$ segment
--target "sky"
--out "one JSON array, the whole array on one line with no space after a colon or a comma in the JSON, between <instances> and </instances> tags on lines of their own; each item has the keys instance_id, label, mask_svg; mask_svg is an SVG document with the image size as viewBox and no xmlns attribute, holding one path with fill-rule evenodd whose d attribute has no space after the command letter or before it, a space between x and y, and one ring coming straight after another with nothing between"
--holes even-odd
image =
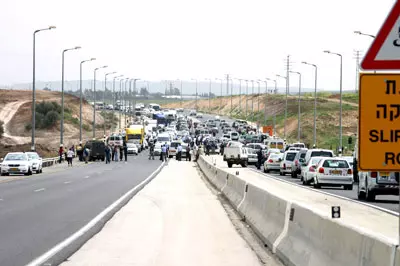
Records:
<instances>
[{"instance_id":1,"label":"sky","mask_svg":"<svg viewBox=\"0 0 400 266\"><path fill-rule=\"evenodd\" d=\"M79 62L95 56L96 61L83 64L83 79L93 79L93 68L108 65L107 69L97 71L98 75L102 80L106 72L117 72L131 78L139 78L143 80L189 80L193 78L200 80L222 78L229 73L233 78L254 79L276 78L276 74L285 75L285 58L291 56L291 69L302 73L302 87L314 88L314 69L300 63L305 61L318 65L318 87L325 90L339 90L340 57L323 53L324 49L343 54L343 89L355 89L356 71L355 50L361 50L364 56L372 42L372 38L353 34L356 30L376 35L395 1L391 0L338 0L334 1L320 0L243 0L115 0L111 1L99 0L0 0L0 84L7 85L32 82L32 47L34 30L54 25L56 29L38 33L36 40L36 80L48 82L61 80L61 56L64 49L81 46L80 50L65 52L65 80L79 80ZM291 87L297 87L299 77L293 73L290 77ZM284 87L285 80L278 78L278 86Z\"/></svg>"}]
</instances>

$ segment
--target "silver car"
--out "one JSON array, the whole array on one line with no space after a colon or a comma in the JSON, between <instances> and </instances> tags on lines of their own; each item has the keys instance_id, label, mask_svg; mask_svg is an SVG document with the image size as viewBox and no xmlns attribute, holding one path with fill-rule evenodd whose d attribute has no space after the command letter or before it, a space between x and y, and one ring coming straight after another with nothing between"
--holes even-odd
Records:
<instances>
[{"instance_id":1,"label":"silver car","mask_svg":"<svg viewBox=\"0 0 400 266\"><path fill-rule=\"evenodd\" d=\"M280 164L283 158L283 154L279 153L273 153L269 155L267 159L264 163L264 173L267 173L272 170L279 171L280 171Z\"/></svg>"}]
</instances>

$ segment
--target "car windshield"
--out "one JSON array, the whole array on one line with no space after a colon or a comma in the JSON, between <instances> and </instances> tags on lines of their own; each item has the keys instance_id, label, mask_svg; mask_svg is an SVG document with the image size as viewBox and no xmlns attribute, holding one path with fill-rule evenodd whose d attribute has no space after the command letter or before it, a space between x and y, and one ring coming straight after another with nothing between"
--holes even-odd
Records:
<instances>
[{"instance_id":1,"label":"car windshield","mask_svg":"<svg viewBox=\"0 0 400 266\"><path fill-rule=\"evenodd\" d=\"M287 153L286 156L286 160L289 161L294 161L294 159L296 155L296 153Z\"/></svg>"},{"instance_id":2,"label":"car windshield","mask_svg":"<svg viewBox=\"0 0 400 266\"><path fill-rule=\"evenodd\" d=\"M300 156L300 158L304 159L306 155L306 153L301 153Z\"/></svg>"},{"instance_id":3,"label":"car windshield","mask_svg":"<svg viewBox=\"0 0 400 266\"><path fill-rule=\"evenodd\" d=\"M8 154L5 159L5 161L22 161L27 159L25 155L23 154Z\"/></svg>"},{"instance_id":4,"label":"car windshield","mask_svg":"<svg viewBox=\"0 0 400 266\"><path fill-rule=\"evenodd\" d=\"M171 147L176 148L180 145L179 144L178 142L172 142L171 145Z\"/></svg>"},{"instance_id":5,"label":"car windshield","mask_svg":"<svg viewBox=\"0 0 400 266\"><path fill-rule=\"evenodd\" d=\"M170 139L169 137L159 137L158 136L157 141L163 142L167 142L171 140Z\"/></svg>"},{"instance_id":6,"label":"car windshield","mask_svg":"<svg viewBox=\"0 0 400 266\"><path fill-rule=\"evenodd\" d=\"M318 156L323 157L333 157L333 156L332 152L328 151L314 151L311 153L311 157L316 157Z\"/></svg>"},{"instance_id":7,"label":"car windshield","mask_svg":"<svg viewBox=\"0 0 400 266\"><path fill-rule=\"evenodd\" d=\"M333 168L349 168L349 166L346 160L340 160L328 159L330 160L325 160L322 166L322 167Z\"/></svg>"},{"instance_id":8,"label":"car windshield","mask_svg":"<svg viewBox=\"0 0 400 266\"><path fill-rule=\"evenodd\" d=\"M31 159L37 159L40 157L38 155L33 153L34 154L28 154L28 157Z\"/></svg>"},{"instance_id":9,"label":"car windshield","mask_svg":"<svg viewBox=\"0 0 400 266\"><path fill-rule=\"evenodd\" d=\"M269 157L269 159L276 159L281 157L281 155L279 154L271 154Z\"/></svg>"}]
</instances>

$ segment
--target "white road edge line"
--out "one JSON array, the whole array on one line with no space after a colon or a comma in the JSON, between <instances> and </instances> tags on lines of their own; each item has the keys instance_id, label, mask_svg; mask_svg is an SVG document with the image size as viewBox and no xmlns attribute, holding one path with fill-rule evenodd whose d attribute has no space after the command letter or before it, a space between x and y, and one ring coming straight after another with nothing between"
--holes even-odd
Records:
<instances>
[{"instance_id":1,"label":"white road edge line","mask_svg":"<svg viewBox=\"0 0 400 266\"><path fill-rule=\"evenodd\" d=\"M69 184L73 182L71 181L68 181L64 182L64 184Z\"/></svg>"},{"instance_id":2,"label":"white road edge line","mask_svg":"<svg viewBox=\"0 0 400 266\"><path fill-rule=\"evenodd\" d=\"M84 176L86 177L82 177L85 179L90 178L90 176Z\"/></svg>"},{"instance_id":3,"label":"white road edge line","mask_svg":"<svg viewBox=\"0 0 400 266\"><path fill-rule=\"evenodd\" d=\"M41 188L39 189L33 191L35 192L40 192L45 190L45 188Z\"/></svg>"},{"instance_id":4,"label":"white road edge line","mask_svg":"<svg viewBox=\"0 0 400 266\"><path fill-rule=\"evenodd\" d=\"M324 191L315 189L305 186L300 185L289 181L284 180L268 174L261 173L254 169L248 169L259 174L272 178L281 182L287 183L298 187L319 193L327 195L359 204L360 204L379 210L387 213L392 215L399 216L399 213L385 208L370 204L366 203L362 201L356 200L342 196L331 193Z\"/></svg>"},{"instance_id":5,"label":"white road edge line","mask_svg":"<svg viewBox=\"0 0 400 266\"><path fill-rule=\"evenodd\" d=\"M144 180L136 186L127 192L117 200L114 202L94 218L88 223L76 232L69 237L52 248L42 255L35 259L25 266L33 266L42 265L47 260L59 252L64 248L65 248L78 238L83 235L93 227L99 222L110 212L117 206L132 194L136 190L142 186L143 186L149 182L153 179L155 174L159 172L164 165L164 161L159 167Z\"/></svg>"}]
</instances>

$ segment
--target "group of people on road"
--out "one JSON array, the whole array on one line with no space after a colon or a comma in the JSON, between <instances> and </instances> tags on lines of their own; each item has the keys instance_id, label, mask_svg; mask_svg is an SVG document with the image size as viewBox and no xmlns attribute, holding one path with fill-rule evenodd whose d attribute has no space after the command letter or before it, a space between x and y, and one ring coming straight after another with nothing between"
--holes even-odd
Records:
<instances>
[{"instance_id":1,"label":"group of people on road","mask_svg":"<svg viewBox=\"0 0 400 266\"><path fill-rule=\"evenodd\" d=\"M64 157L68 164L68 167L72 167L73 165L73 159L75 156L75 147L73 146L66 150L62 144L61 144L59 148L58 154L59 156L59 163L62 163L63 161L63 157Z\"/></svg>"},{"instance_id":2,"label":"group of people on road","mask_svg":"<svg viewBox=\"0 0 400 266\"><path fill-rule=\"evenodd\" d=\"M112 161L118 162L119 161L127 161L128 151L128 149L126 141L124 140L122 146L113 145L107 144L105 146L105 158L106 164L108 164Z\"/></svg>"}]
</instances>

